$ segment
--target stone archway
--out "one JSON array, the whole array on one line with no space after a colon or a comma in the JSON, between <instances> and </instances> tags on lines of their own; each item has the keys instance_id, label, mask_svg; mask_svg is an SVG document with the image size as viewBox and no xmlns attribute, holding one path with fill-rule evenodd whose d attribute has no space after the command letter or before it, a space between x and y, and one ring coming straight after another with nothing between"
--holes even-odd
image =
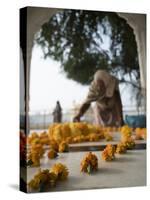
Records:
<instances>
[{"instance_id":1,"label":"stone archway","mask_svg":"<svg viewBox=\"0 0 150 200\"><path fill-rule=\"evenodd\" d=\"M46 8L28 7L27 10L27 41L26 60L25 65L26 72L25 72L27 76L25 77L27 78L26 83L26 102L27 106L26 113L28 113L29 101L29 93L30 73L30 66L32 54L33 43L35 34L39 31L41 26L47 21L49 20L52 15L61 10L62 9L50 8ZM143 93L146 97L146 19L145 15L139 14L118 13L119 16L127 20L128 24L133 28L136 39L137 44L139 61L140 69L141 80L141 84L143 91Z\"/></svg>"},{"instance_id":2,"label":"stone archway","mask_svg":"<svg viewBox=\"0 0 150 200\"><path fill-rule=\"evenodd\" d=\"M134 31L135 37L137 44L138 55L139 61L141 81L141 86L143 90L143 94L146 95L146 15L140 14L134 14L122 13L118 13L119 16L125 19L128 23L133 29Z\"/></svg>"}]
</instances>

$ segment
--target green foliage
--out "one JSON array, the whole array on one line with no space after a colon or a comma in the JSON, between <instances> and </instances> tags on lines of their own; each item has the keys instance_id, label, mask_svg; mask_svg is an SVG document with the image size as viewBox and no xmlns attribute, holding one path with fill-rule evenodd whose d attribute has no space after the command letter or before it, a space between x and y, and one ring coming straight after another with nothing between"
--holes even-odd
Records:
<instances>
[{"instance_id":1,"label":"green foliage","mask_svg":"<svg viewBox=\"0 0 150 200\"><path fill-rule=\"evenodd\" d=\"M62 68L66 73L67 77L76 81L84 85L89 84L92 79L94 73L99 69L105 69L116 75L120 74L120 82L127 82L124 75L129 74L131 79L131 85L133 82L133 76L134 78L135 86L139 88L139 80L140 76L139 71L139 67L137 53L137 48L133 31L131 27L127 24L125 20L119 17L116 13L106 12L79 10L64 10L57 13L46 23L42 27L35 41L42 47L44 54L44 58L50 57L55 60L60 62ZM105 37L109 37L110 44L107 49L104 49L103 41Z\"/></svg>"}]
</instances>

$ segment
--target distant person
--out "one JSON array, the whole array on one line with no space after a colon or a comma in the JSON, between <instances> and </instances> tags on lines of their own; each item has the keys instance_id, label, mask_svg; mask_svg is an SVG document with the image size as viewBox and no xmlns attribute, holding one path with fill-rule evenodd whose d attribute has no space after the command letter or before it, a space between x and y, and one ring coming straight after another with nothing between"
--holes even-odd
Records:
<instances>
[{"instance_id":1,"label":"distant person","mask_svg":"<svg viewBox=\"0 0 150 200\"><path fill-rule=\"evenodd\" d=\"M53 114L53 122L56 123L60 123L62 120L62 109L59 101L57 101L56 104L56 106L52 114Z\"/></svg>"},{"instance_id":2,"label":"distant person","mask_svg":"<svg viewBox=\"0 0 150 200\"><path fill-rule=\"evenodd\" d=\"M94 113L95 123L104 126L119 126L123 125L122 103L121 101L119 89L119 83L117 79L104 70L98 70L94 75L94 79L90 85L88 94L85 100L81 106L77 114L74 118L73 121L80 121L81 115L82 117L87 110L92 102L95 102Z\"/></svg>"}]
</instances>

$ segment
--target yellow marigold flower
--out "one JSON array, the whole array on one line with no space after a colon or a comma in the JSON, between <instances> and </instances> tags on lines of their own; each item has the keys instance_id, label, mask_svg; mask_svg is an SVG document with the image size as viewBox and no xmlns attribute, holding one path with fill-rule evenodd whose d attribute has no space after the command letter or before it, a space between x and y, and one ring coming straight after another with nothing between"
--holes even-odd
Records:
<instances>
[{"instance_id":1,"label":"yellow marigold flower","mask_svg":"<svg viewBox=\"0 0 150 200\"><path fill-rule=\"evenodd\" d=\"M74 123L70 123L71 134L73 137L77 136L82 135L82 131L78 128L78 123L76 122Z\"/></svg>"},{"instance_id":2,"label":"yellow marigold flower","mask_svg":"<svg viewBox=\"0 0 150 200\"><path fill-rule=\"evenodd\" d=\"M129 137L127 138L122 141L124 145L127 149L133 149L135 145L135 142L133 138L131 137Z\"/></svg>"},{"instance_id":3,"label":"yellow marigold flower","mask_svg":"<svg viewBox=\"0 0 150 200\"><path fill-rule=\"evenodd\" d=\"M146 140L147 135L147 131L146 128L142 128L141 132L142 130L142 138Z\"/></svg>"},{"instance_id":4,"label":"yellow marigold flower","mask_svg":"<svg viewBox=\"0 0 150 200\"><path fill-rule=\"evenodd\" d=\"M60 143L59 148L59 152L68 152L69 148L68 142L67 144L64 140L63 142Z\"/></svg>"},{"instance_id":5,"label":"yellow marigold flower","mask_svg":"<svg viewBox=\"0 0 150 200\"><path fill-rule=\"evenodd\" d=\"M127 150L125 145L123 144L125 143L120 142L122 143L117 144L116 153L121 154L126 153Z\"/></svg>"},{"instance_id":6,"label":"yellow marigold flower","mask_svg":"<svg viewBox=\"0 0 150 200\"><path fill-rule=\"evenodd\" d=\"M112 135L106 131L105 133L104 131L104 136L106 141L112 141L113 139Z\"/></svg>"},{"instance_id":7,"label":"yellow marigold flower","mask_svg":"<svg viewBox=\"0 0 150 200\"><path fill-rule=\"evenodd\" d=\"M42 145L49 145L50 140L49 139L47 132L43 132L39 134L40 141Z\"/></svg>"},{"instance_id":8,"label":"yellow marigold flower","mask_svg":"<svg viewBox=\"0 0 150 200\"><path fill-rule=\"evenodd\" d=\"M72 139L72 142L75 143L80 143L86 141L86 136L80 135L82 136L77 136Z\"/></svg>"},{"instance_id":9,"label":"yellow marigold flower","mask_svg":"<svg viewBox=\"0 0 150 200\"><path fill-rule=\"evenodd\" d=\"M39 138L39 135L35 132L31 133L27 138L28 145L29 144L31 144L34 140Z\"/></svg>"},{"instance_id":10,"label":"yellow marigold flower","mask_svg":"<svg viewBox=\"0 0 150 200\"><path fill-rule=\"evenodd\" d=\"M98 168L98 160L96 155L90 152L88 153L87 153L81 162L81 171L84 172L91 174L90 173L97 170Z\"/></svg>"},{"instance_id":11,"label":"yellow marigold flower","mask_svg":"<svg viewBox=\"0 0 150 200\"><path fill-rule=\"evenodd\" d=\"M110 161L115 159L115 147L112 145L110 144L109 143L103 151L102 154L102 159L106 161Z\"/></svg>"},{"instance_id":12,"label":"yellow marigold flower","mask_svg":"<svg viewBox=\"0 0 150 200\"><path fill-rule=\"evenodd\" d=\"M69 136L70 137L67 137L64 141L69 144L71 144L73 141L73 137Z\"/></svg>"},{"instance_id":13,"label":"yellow marigold flower","mask_svg":"<svg viewBox=\"0 0 150 200\"><path fill-rule=\"evenodd\" d=\"M47 155L49 159L53 159L57 157L58 156L57 152L53 149L50 149Z\"/></svg>"},{"instance_id":14,"label":"yellow marigold flower","mask_svg":"<svg viewBox=\"0 0 150 200\"><path fill-rule=\"evenodd\" d=\"M130 137L132 133L132 129L128 126L126 125L122 127L121 130L122 135L128 137L129 135Z\"/></svg>"},{"instance_id":15,"label":"yellow marigold flower","mask_svg":"<svg viewBox=\"0 0 150 200\"><path fill-rule=\"evenodd\" d=\"M136 128L135 131L135 135L136 133L135 139L139 140L144 139L146 139L146 128Z\"/></svg>"},{"instance_id":16,"label":"yellow marigold flower","mask_svg":"<svg viewBox=\"0 0 150 200\"><path fill-rule=\"evenodd\" d=\"M39 188L39 185L40 179L32 179L28 184L29 188L31 188L35 190Z\"/></svg>"},{"instance_id":17,"label":"yellow marigold flower","mask_svg":"<svg viewBox=\"0 0 150 200\"><path fill-rule=\"evenodd\" d=\"M56 174L57 178L57 180L66 180L68 177L69 171L68 173L68 168L64 165L61 163L58 163L54 164L50 170L50 172L54 172L52 173Z\"/></svg>"},{"instance_id":18,"label":"yellow marigold flower","mask_svg":"<svg viewBox=\"0 0 150 200\"><path fill-rule=\"evenodd\" d=\"M89 131L88 127L86 123L76 122L76 127L80 130L82 135L86 135L90 132Z\"/></svg>"},{"instance_id":19,"label":"yellow marigold flower","mask_svg":"<svg viewBox=\"0 0 150 200\"><path fill-rule=\"evenodd\" d=\"M89 135L91 133L95 133L99 132L99 128L98 127L91 124L87 124L88 128Z\"/></svg>"},{"instance_id":20,"label":"yellow marigold flower","mask_svg":"<svg viewBox=\"0 0 150 200\"><path fill-rule=\"evenodd\" d=\"M31 150L28 154L27 160L28 159L27 165L30 166L34 167L33 166L35 167L40 166L40 158L39 154L38 154L34 152L31 152Z\"/></svg>"},{"instance_id":21,"label":"yellow marigold flower","mask_svg":"<svg viewBox=\"0 0 150 200\"><path fill-rule=\"evenodd\" d=\"M41 158L44 154L45 152L45 151L43 147L43 145L39 144L35 144L37 145L32 145L31 148L31 152L33 152L39 154Z\"/></svg>"},{"instance_id":22,"label":"yellow marigold flower","mask_svg":"<svg viewBox=\"0 0 150 200\"><path fill-rule=\"evenodd\" d=\"M88 135L89 141L93 142L94 141L99 141L100 139L99 135L95 133L92 133Z\"/></svg>"},{"instance_id":23,"label":"yellow marigold flower","mask_svg":"<svg viewBox=\"0 0 150 200\"><path fill-rule=\"evenodd\" d=\"M66 139L66 138L71 136L71 131L68 123L65 123L61 125L60 130L61 128L62 139Z\"/></svg>"},{"instance_id":24,"label":"yellow marigold flower","mask_svg":"<svg viewBox=\"0 0 150 200\"><path fill-rule=\"evenodd\" d=\"M50 140L50 147L56 151L57 153L58 151L59 146L58 143L54 140Z\"/></svg>"},{"instance_id":25,"label":"yellow marigold flower","mask_svg":"<svg viewBox=\"0 0 150 200\"><path fill-rule=\"evenodd\" d=\"M54 186L56 184L56 180L57 178L55 174L50 172L49 171L48 169L42 170L41 169L37 172L39 173L36 173L31 181L30 180L28 184L29 188L34 189L38 189L39 191L43 191L50 187Z\"/></svg>"}]
</instances>

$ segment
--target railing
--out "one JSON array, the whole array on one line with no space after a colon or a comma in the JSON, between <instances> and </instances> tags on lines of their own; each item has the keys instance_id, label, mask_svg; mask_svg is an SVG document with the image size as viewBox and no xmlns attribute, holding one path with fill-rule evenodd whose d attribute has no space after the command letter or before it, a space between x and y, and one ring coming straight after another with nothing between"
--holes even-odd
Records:
<instances>
[{"instance_id":1,"label":"railing","mask_svg":"<svg viewBox=\"0 0 150 200\"><path fill-rule=\"evenodd\" d=\"M30 129L47 129L50 124L53 123L53 117L52 112L48 112L48 110L43 110L45 111L35 112L30 113ZM136 109L136 107L125 106L127 107L123 107L123 115L125 119L125 115L134 115L145 114L144 108L142 107L141 107L138 109ZM65 110L63 113L62 122L71 122L75 113L74 112L74 111L70 109L71 110ZM86 121L92 123L93 121L93 113L91 112L87 112L82 119L84 121Z\"/></svg>"}]
</instances>

